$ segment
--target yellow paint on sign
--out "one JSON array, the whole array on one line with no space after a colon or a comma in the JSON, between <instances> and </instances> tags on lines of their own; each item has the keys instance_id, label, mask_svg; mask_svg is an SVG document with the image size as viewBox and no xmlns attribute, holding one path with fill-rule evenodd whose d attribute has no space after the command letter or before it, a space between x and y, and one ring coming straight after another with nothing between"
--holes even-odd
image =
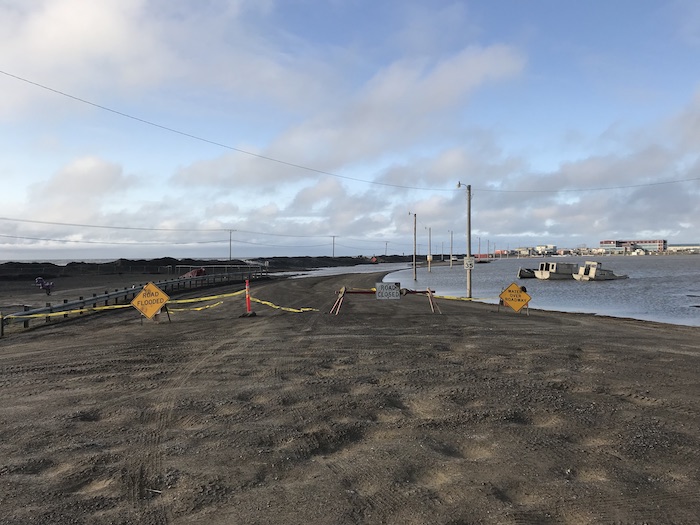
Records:
<instances>
[{"instance_id":1,"label":"yellow paint on sign","mask_svg":"<svg viewBox=\"0 0 700 525\"><path fill-rule=\"evenodd\" d=\"M169 296L150 281L134 298L130 303L145 316L151 320L165 305L169 299Z\"/></svg>"},{"instance_id":2,"label":"yellow paint on sign","mask_svg":"<svg viewBox=\"0 0 700 525\"><path fill-rule=\"evenodd\" d=\"M528 304L531 298L522 288L515 283L511 283L499 296L507 306L511 307L514 311L519 312L522 308Z\"/></svg>"}]
</instances>

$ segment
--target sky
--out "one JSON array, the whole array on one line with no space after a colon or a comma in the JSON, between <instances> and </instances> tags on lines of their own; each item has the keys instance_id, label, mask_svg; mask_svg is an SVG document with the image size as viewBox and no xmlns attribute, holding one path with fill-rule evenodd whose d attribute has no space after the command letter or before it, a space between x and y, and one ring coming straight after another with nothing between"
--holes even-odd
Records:
<instances>
[{"instance_id":1,"label":"sky","mask_svg":"<svg viewBox=\"0 0 700 525\"><path fill-rule=\"evenodd\" d=\"M550 244L561 248L596 247L602 239L667 239L669 244L700 243L700 4L695 0L591 0L584 2L501 0L0 0L0 260L71 260L162 257L243 258L308 255L363 256L413 253L414 235L418 254L466 253L468 184L471 188L471 253Z\"/></svg>"}]
</instances>

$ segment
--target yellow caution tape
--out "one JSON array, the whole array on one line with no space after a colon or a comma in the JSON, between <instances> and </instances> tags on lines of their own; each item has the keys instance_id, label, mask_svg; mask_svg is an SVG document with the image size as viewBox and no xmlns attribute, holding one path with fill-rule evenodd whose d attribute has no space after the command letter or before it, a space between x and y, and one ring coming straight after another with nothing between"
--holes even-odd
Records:
<instances>
[{"instance_id":1,"label":"yellow caution tape","mask_svg":"<svg viewBox=\"0 0 700 525\"><path fill-rule=\"evenodd\" d=\"M78 309L68 310L63 310L55 312L23 315L24 314L10 314L3 317L7 319L25 320L52 317L60 317L70 315L80 314L133 307L131 304L120 304L95 307L86 307ZM170 305L179 304L187 304L229 298L244 294L246 290L241 290L236 292L195 298L175 300L170 300L166 303L169 312L200 311L219 306L225 301L219 300L215 303L191 308L171 308ZM251 297L251 301L288 312L300 313L319 310L310 307L298 308L283 307L272 303Z\"/></svg>"},{"instance_id":2,"label":"yellow caution tape","mask_svg":"<svg viewBox=\"0 0 700 525\"><path fill-rule=\"evenodd\" d=\"M168 301L168 304L180 304L198 302L220 299L232 297L240 295L246 292L244 290L240 290L240 291L224 294L215 295L196 298L185 299L173 300L172 299Z\"/></svg>"},{"instance_id":3,"label":"yellow caution tape","mask_svg":"<svg viewBox=\"0 0 700 525\"><path fill-rule=\"evenodd\" d=\"M217 303L202 306L198 307L188 308L168 308L169 313L170 312L194 311L200 311L216 307L224 303L221 301L215 302Z\"/></svg>"},{"instance_id":4,"label":"yellow caution tape","mask_svg":"<svg viewBox=\"0 0 700 525\"><path fill-rule=\"evenodd\" d=\"M470 298L453 296L441 296L435 295L432 297L436 298L448 300L467 301L482 301L498 299L497 297Z\"/></svg>"},{"instance_id":5,"label":"yellow caution tape","mask_svg":"<svg viewBox=\"0 0 700 525\"><path fill-rule=\"evenodd\" d=\"M288 307L284 307L276 305L270 302L261 300L250 296L251 301L264 305L268 306L275 309L279 309L284 311L296 313L300 313L312 311L318 311L318 309L307 307L297 309Z\"/></svg>"}]
</instances>

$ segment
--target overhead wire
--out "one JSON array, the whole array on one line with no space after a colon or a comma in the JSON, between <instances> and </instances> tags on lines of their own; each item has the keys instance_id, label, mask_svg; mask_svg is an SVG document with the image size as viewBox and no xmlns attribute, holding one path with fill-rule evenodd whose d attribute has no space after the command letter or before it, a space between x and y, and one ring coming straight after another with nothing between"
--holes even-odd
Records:
<instances>
[{"instance_id":1,"label":"overhead wire","mask_svg":"<svg viewBox=\"0 0 700 525\"><path fill-rule=\"evenodd\" d=\"M21 236L2 234L0 234L0 237L21 240L29 240L49 242L71 243L84 244L119 245L185 245L202 244L229 243L228 239L211 241L174 242L154 241L131 241L127 242L123 241L94 241L88 240L66 239L47 238L41 237Z\"/></svg>"},{"instance_id":2,"label":"overhead wire","mask_svg":"<svg viewBox=\"0 0 700 525\"><path fill-rule=\"evenodd\" d=\"M134 246L141 245L165 245L163 246L184 245L226 244L230 242L263 247L305 248L312 248L328 246L332 243L313 244L307 245L282 245L250 241L246 241L238 239L219 239L207 241L172 242L158 241L132 241L128 242L122 241L99 241L91 240L63 239L40 237L24 236L0 234L0 238L5 238L21 240L28 240L48 242L83 244L116 245Z\"/></svg>"},{"instance_id":3,"label":"overhead wire","mask_svg":"<svg viewBox=\"0 0 700 525\"><path fill-rule=\"evenodd\" d=\"M150 126L195 140L271 162L319 174L366 184L422 191L461 191L461 188L438 188L400 185L342 175L252 152L167 126L108 107L5 71L0 70L3 75L107 112ZM298 238L306 238L339 237L335 235L304 235L282 234L225 228L169 228L93 225L0 217L0 220L29 223L87 228L97 228L115 230L189 232L212 232L233 231L256 235ZM700 176L693 178L652 182L640 184L589 188L517 190L497 188L474 188L474 191L502 193L562 193L616 190L682 183L700 180ZM130 245L135 244L149 244L156 245L163 244L178 245L205 244L231 242L231 239L216 241L202 241L182 243L172 242L158 242L148 241L136 243L131 242L49 239L21 236L0 235L0 237L20 239L70 243ZM278 245L236 240L237 243L274 247ZM315 247L328 245L320 244L298 247ZM359 242L373 242L364 240Z\"/></svg>"},{"instance_id":4,"label":"overhead wire","mask_svg":"<svg viewBox=\"0 0 700 525\"><path fill-rule=\"evenodd\" d=\"M172 133L243 154L290 167L336 178L373 185L423 191L453 192L459 190L455 188L437 188L401 185L347 176L252 152L167 126L108 107L25 78L0 69L0 74L54 93L73 100L128 119ZM642 187L698 181L700 177L684 179L653 182L641 184L604 187L563 189L551 190L544 189L540 190L512 190L492 188L474 188L475 191L506 193L551 193L601 191Z\"/></svg>"},{"instance_id":5,"label":"overhead wire","mask_svg":"<svg viewBox=\"0 0 700 525\"><path fill-rule=\"evenodd\" d=\"M357 182L405 189L439 191L450 191L446 189L434 190L436 189L406 186L362 179L338 174L283 160L241 149L167 126L120 111L70 94L10 73L0 69L1 74L71 99L117 115L129 119L176 134L233 151L283 165L315 173Z\"/></svg>"},{"instance_id":6,"label":"overhead wire","mask_svg":"<svg viewBox=\"0 0 700 525\"><path fill-rule=\"evenodd\" d=\"M7 221L25 223L39 224L55 226L63 226L85 228L91 228L115 230L149 231L172 232L232 232L281 237L302 238L329 238L334 236L328 234L322 235L302 235L261 232L222 227L220 228L169 228L147 227L114 226L59 222L53 221L46 221L30 219L22 219L6 217L0 217L0 221Z\"/></svg>"}]
</instances>

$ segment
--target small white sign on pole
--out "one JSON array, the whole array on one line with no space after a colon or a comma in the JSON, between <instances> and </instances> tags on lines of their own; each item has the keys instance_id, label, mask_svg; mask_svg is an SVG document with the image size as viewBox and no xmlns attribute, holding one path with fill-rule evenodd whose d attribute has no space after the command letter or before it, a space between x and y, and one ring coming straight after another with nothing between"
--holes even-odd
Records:
<instances>
[{"instance_id":1,"label":"small white sign on pole","mask_svg":"<svg viewBox=\"0 0 700 525\"><path fill-rule=\"evenodd\" d=\"M394 283L380 282L375 285L376 293L376 298L379 300L399 300L401 297L401 292L400 283Z\"/></svg>"},{"instance_id":2,"label":"small white sign on pole","mask_svg":"<svg viewBox=\"0 0 700 525\"><path fill-rule=\"evenodd\" d=\"M475 262L475 258L473 257L465 257L464 260L464 268L467 269L474 269Z\"/></svg>"}]
</instances>

